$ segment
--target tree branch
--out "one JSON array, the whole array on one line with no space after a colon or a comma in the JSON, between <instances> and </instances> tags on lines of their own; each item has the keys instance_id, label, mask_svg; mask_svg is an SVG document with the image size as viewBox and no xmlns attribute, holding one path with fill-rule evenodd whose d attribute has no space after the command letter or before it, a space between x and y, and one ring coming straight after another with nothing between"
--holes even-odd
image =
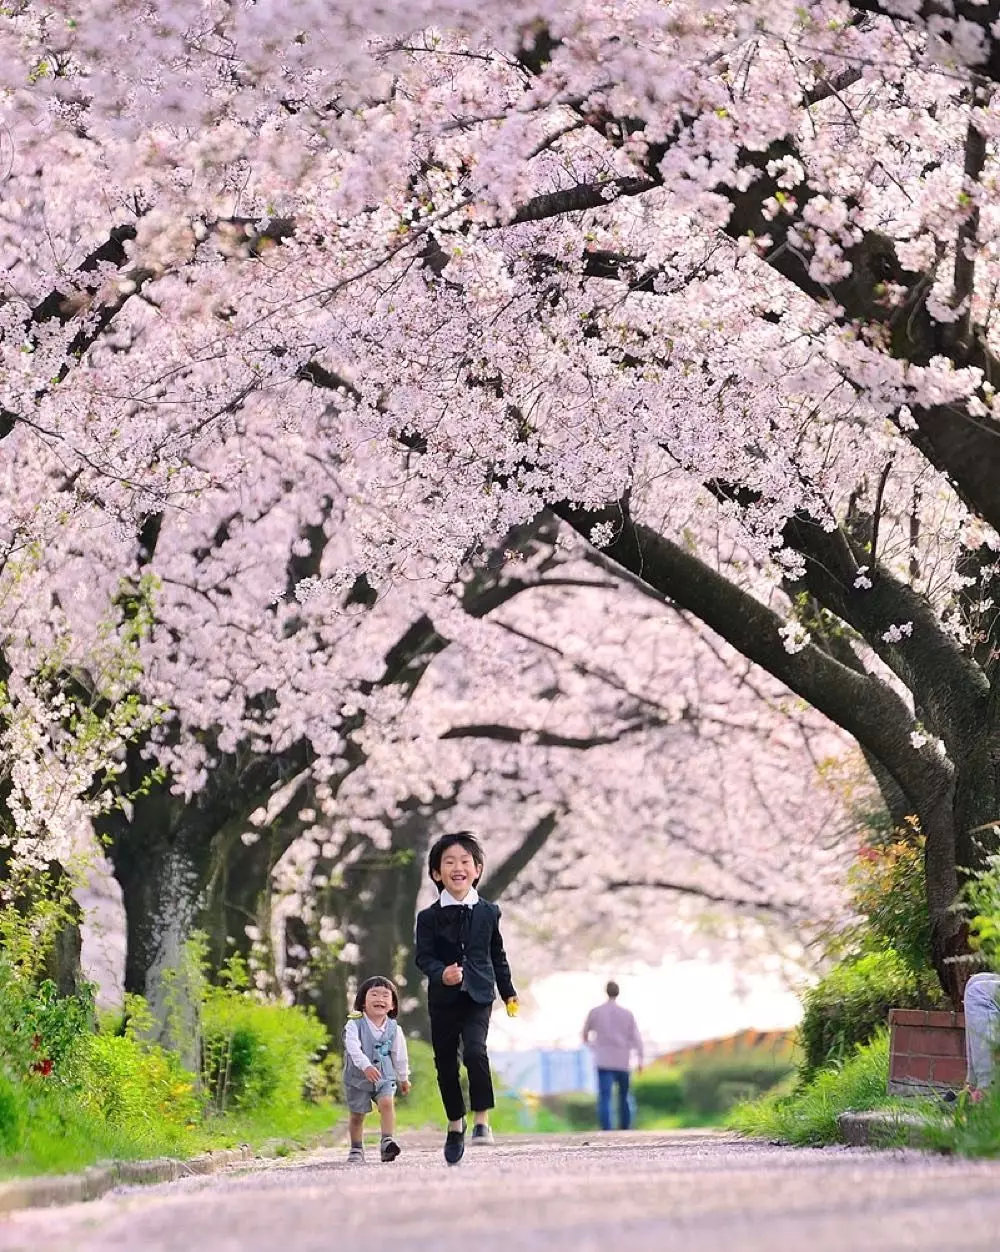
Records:
<instances>
[{"instance_id":1,"label":"tree branch","mask_svg":"<svg viewBox=\"0 0 1000 1252\"><path fill-rule=\"evenodd\" d=\"M762 911L787 915L787 908L772 901L744 897L730 893L718 893L699 886L662 879L623 879L610 881L604 885L608 891L643 890L667 891L697 897L711 903L723 904L757 912Z\"/></svg>"},{"instance_id":2,"label":"tree branch","mask_svg":"<svg viewBox=\"0 0 1000 1252\"><path fill-rule=\"evenodd\" d=\"M563 735L542 730L515 727L493 723L465 724L452 727L439 736L443 740L478 738L513 743L527 743L533 746L567 748L581 750L618 743L627 736L656 726L669 725L667 720L642 719L613 733L582 737Z\"/></svg>"},{"instance_id":3,"label":"tree branch","mask_svg":"<svg viewBox=\"0 0 1000 1252\"><path fill-rule=\"evenodd\" d=\"M491 896L495 898L501 896L524 870L533 858L540 852L556 829L559 815L554 809L538 820L518 847L494 870L488 871L485 877Z\"/></svg>"},{"instance_id":4,"label":"tree branch","mask_svg":"<svg viewBox=\"0 0 1000 1252\"><path fill-rule=\"evenodd\" d=\"M552 217L606 206L618 198L640 195L658 186L658 180L646 178L619 178L596 184L581 184L555 192L538 195L517 208L512 218L495 225L500 226L545 220Z\"/></svg>"},{"instance_id":5,"label":"tree branch","mask_svg":"<svg viewBox=\"0 0 1000 1252\"><path fill-rule=\"evenodd\" d=\"M631 522L618 503L603 510L588 510L564 503L553 509L566 523L586 538L597 524L611 525L615 536L604 555L640 577L660 595L691 611L746 657L761 666L853 736L881 762L903 789L916 798L936 799L950 786L950 774L944 762L933 762L913 749L909 736L914 724L912 714L899 696L874 676L856 673L813 645L789 653L778 631L784 624L777 614L696 557L648 527Z\"/></svg>"}]
</instances>

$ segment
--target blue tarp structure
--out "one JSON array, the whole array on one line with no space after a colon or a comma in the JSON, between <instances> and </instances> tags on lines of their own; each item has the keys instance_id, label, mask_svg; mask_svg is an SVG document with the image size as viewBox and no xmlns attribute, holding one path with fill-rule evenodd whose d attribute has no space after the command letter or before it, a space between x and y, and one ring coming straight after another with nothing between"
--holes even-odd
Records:
<instances>
[{"instance_id":1,"label":"blue tarp structure","mask_svg":"<svg viewBox=\"0 0 1000 1252\"><path fill-rule=\"evenodd\" d=\"M583 1048L574 1050L564 1049L537 1049L525 1051L490 1053L492 1065L507 1090L515 1093L530 1092L540 1095L576 1092L592 1092L596 1090L596 1080L590 1050Z\"/></svg>"}]
</instances>

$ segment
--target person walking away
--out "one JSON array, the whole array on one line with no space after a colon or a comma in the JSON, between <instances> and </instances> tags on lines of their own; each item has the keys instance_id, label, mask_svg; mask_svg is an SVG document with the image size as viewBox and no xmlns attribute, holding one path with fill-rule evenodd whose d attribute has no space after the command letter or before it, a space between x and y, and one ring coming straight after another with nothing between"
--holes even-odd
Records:
<instances>
[{"instance_id":1,"label":"person walking away","mask_svg":"<svg viewBox=\"0 0 1000 1252\"><path fill-rule=\"evenodd\" d=\"M365 1159L363 1140L364 1119L375 1104L379 1112L381 1132L380 1157L383 1162L392 1162L400 1153L401 1149L395 1138L395 1095L397 1087L403 1095L410 1091L408 1054L404 1034L396 1022L399 1006L397 989L388 978L376 976L368 979L359 987L344 1033L343 1091L349 1114L349 1164L363 1164Z\"/></svg>"},{"instance_id":2,"label":"person walking away","mask_svg":"<svg viewBox=\"0 0 1000 1252\"><path fill-rule=\"evenodd\" d=\"M486 1043L492 1007L498 989L510 1016L516 1015L518 1003L500 930L501 911L497 905L481 898L476 890L486 863L482 847L471 833L464 831L441 836L428 852L428 872L439 892L439 900L419 913L416 920L415 963L428 979L428 1004L433 1054L439 1087L448 1123L444 1152L448 1165L458 1164L465 1152L466 1110L459 1075L459 1046L465 1063L474 1122L471 1142L475 1145L493 1144L488 1111L494 1107L494 1093Z\"/></svg>"},{"instance_id":3,"label":"person walking away","mask_svg":"<svg viewBox=\"0 0 1000 1252\"><path fill-rule=\"evenodd\" d=\"M617 1087L618 1122L620 1130L631 1128L630 1075L632 1056L636 1057L637 1070L641 1071L643 1060L643 1045L636 1021L632 1013L617 1003L620 990L617 982L609 981L606 987L607 1001L588 1012L583 1031L583 1043L592 1050L598 1081L598 1118L602 1130L612 1130L612 1090Z\"/></svg>"}]
</instances>

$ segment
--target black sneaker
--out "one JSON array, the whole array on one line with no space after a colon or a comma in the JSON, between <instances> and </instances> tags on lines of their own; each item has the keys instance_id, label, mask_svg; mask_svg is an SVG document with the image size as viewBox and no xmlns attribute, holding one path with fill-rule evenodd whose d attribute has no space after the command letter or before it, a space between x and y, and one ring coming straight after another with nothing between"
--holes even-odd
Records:
<instances>
[{"instance_id":1,"label":"black sneaker","mask_svg":"<svg viewBox=\"0 0 1000 1252\"><path fill-rule=\"evenodd\" d=\"M447 1130L444 1154L446 1162L450 1165L455 1165L461 1160L464 1154L465 1142L465 1130L464 1125L462 1129L457 1131Z\"/></svg>"},{"instance_id":2,"label":"black sneaker","mask_svg":"<svg viewBox=\"0 0 1000 1252\"><path fill-rule=\"evenodd\" d=\"M401 1149L398 1143L391 1136L382 1138L380 1148L380 1157L382 1162L390 1162L394 1160L399 1156Z\"/></svg>"},{"instance_id":3,"label":"black sneaker","mask_svg":"<svg viewBox=\"0 0 1000 1252\"><path fill-rule=\"evenodd\" d=\"M493 1132L489 1125L477 1124L472 1128L471 1139L471 1146L491 1146L495 1143Z\"/></svg>"}]
</instances>

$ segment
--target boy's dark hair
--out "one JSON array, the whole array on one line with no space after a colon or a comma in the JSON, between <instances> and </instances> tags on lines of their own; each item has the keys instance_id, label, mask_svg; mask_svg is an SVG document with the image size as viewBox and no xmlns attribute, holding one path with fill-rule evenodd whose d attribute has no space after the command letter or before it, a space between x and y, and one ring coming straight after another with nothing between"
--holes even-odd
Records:
<instances>
[{"instance_id":1,"label":"boy's dark hair","mask_svg":"<svg viewBox=\"0 0 1000 1252\"><path fill-rule=\"evenodd\" d=\"M620 993L620 989L618 984L614 980L607 982L606 989L606 993L609 998L613 999L617 998Z\"/></svg>"},{"instance_id":2,"label":"boy's dark hair","mask_svg":"<svg viewBox=\"0 0 1000 1252\"><path fill-rule=\"evenodd\" d=\"M472 856L478 872L472 886L478 886L485 863L485 856L482 848L475 836L470 831L460 831L441 836L431 847L428 856L428 873L440 893L443 889L443 884L435 878L435 873L439 873L444 852L450 847L458 844Z\"/></svg>"},{"instance_id":3,"label":"boy's dark hair","mask_svg":"<svg viewBox=\"0 0 1000 1252\"><path fill-rule=\"evenodd\" d=\"M369 990L378 987L384 987L391 991L392 998L392 1007L388 1014L389 1018L396 1018L399 1010L399 1002L397 989L393 982L384 976L373 976L364 981L358 989L354 1002L354 1011L363 1014L366 996Z\"/></svg>"}]
</instances>

